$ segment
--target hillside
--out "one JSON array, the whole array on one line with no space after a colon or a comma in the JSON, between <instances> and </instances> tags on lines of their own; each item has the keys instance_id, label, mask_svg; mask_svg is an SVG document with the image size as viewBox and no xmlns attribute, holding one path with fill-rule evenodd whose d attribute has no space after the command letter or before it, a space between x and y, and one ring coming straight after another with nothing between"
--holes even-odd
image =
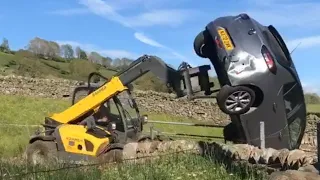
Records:
<instances>
[{"instance_id":1,"label":"hillside","mask_svg":"<svg viewBox=\"0 0 320 180\"><path fill-rule=\"evenodd\" d=\"M96 63L90 62L89 60L81 59L62 60L60 61L42 59L31 53L27 51L19 51L13 54L4 53L0 52L0 74L5 75L14 74L28 77L49 78L61 78L75 80L87 81L88 75L92 72L98 72L107 77L110 77L118 71L125 67L112 66L106 67ZM151 73L147 73L136 81L134 84L137 89L146 90L151 90L163 92L167 92L168 90L163 82ZM210 78L216 85L218 85L216 78Z\"/></svg>"},{"instance_id":2,"label":"hillside","mask_svg":"<svg viewBox=\"0 0 320 180\"><path fill-rule=\"evenodd\" d=\"M122 58L117 58L113 59L109 57L105 57L96 52L87 52L81 49L81 47L73 47L68 44L59 45L58 43L36 37L30 41L26 48L16 51L10 50L9 41L4 38L0 46L0 75L6 75L13 74L30 77L47 78L61 78L75 80L87 81L87 76L92 72L98 72L109 78L118 71L125 68L134 61L134 59ZM145 90L151 90L161 92L169 92L169 90L164 83L151 73L148 73L138 79L133 84L136 89ZM307 104L314 104L315 109L319 109L320 99L317 94L305 93L305 99ZM210 77L211 82L216 86L212 89L220 89L219 83L216 77ZM157 58L163 61L160 57L155 57Z\"/></svg>"}]
</instances>

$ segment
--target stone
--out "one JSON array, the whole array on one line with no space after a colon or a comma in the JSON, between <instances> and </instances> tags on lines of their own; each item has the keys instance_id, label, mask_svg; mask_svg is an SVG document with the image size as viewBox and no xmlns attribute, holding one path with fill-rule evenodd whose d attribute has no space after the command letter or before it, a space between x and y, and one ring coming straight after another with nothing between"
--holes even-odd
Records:
<instances>
[{"instance_id":1,"label":"stone","mask_svg":"<svg viewBox=\"0 0 320 180\"><path fill-rule=\"evenodd\" d=\"M174 94L163 93L151 91L141 91L134 88L133 95L136 99L136 101L140 108L148 112L169 114L181 117L187 117L203 121L212 122L217 125L225 125L230 122L229 117L221 111L214 102L203 100L195 100L191 102L184 98L176 99ZM73 90L76 86L81 84L81 82L77 81L56 78L54 79L47 79L23 77L7 76L0 76L0 93L38 97L52 98L57 99L63 99L72 97Z\"/></svg>"},{"instance_id":2,"label":"stone","mask_svg":"<svg viewBox=\"0 0 320 180\"><path fill-rule=\"evenodd\" d=\"M268 180L320 180L320 175L315 173L310 172L306 172L294 170L288 170L286 171L280 171L274 172L269 176Z\"/></svg>"}]
</instances>

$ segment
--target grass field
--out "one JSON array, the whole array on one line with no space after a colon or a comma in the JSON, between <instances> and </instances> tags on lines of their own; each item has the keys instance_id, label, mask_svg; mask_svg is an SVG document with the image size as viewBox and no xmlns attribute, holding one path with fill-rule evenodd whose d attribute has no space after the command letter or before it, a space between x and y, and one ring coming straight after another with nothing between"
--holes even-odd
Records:
<instances>
[{"instance_id":1,"label":"grass field","mask_svg":"<svg viewBox=\"0 0 320 180\"><path fill-rule=\"evenodd\" d=\"M266 179L267 175L265 172L256 170L242 166L232 166L228 168L225 166L214 160L190 154L178 154L160 157L160 159L146 162L142 164L133 164L129 162L125 162L121 164L115 165L92 166L77 168L67 169L66 166L54 166L47 169L47 167L37 167L33 168L21 164L3 163L0 164L0 175L5 176L12 176L16 175L15 179L34 179L45 180L74 179L81 180L81 179L92 180L100 179L117 180L139 180L143 179L154 180L213 180L217 179L222 180L239 180L243 179L250 180L258 180ZM49 172L49 170L59 169L61 170Z\"/></svg>"},{"instance_id":2,"label":"grass field","mask_svg":"<svg viewBox=\"0 0 320 180\"><path fill-rule=\"evenodd\" d=\"M23 176L23 179L138 179L158 179L162 180L179 179L220 179L224 180L257 179L262 179L261 175L255 175L256 171L248 169L241 169L237 168L232 171L227 171L225 167L218 163L206 158L189 154L183 155L171 155L167 157L163 157L159 160L139 165L124 164L110 167L90 167L75 169L66 169L64 170L37 174L33 173ZM70 105L70 102L65 100L58 100L17 96L0 95L1 104L0 105L0 129L1 133L0 150L0 157L2 157L0 161L0 176L7 175L21 174L32 171L38 171L42 168L31 169L25 165L19 157L24 151L29 137L36 129L36 127L26 127L8 126L8 124L23 125L36 125L42 123L45 117L55 112L60 112ZM199 127L195 128L191 127L162 125L156 125L155 128L169 132L184 132L197 134L221 136L221 130L213 128L203 128ZM142 114L148 114L150 119L154 119L163 121L198 122L195 120L176 117L160 114L155 114L144 112ZM5 159L14 157L18 156L19 163L15 163L15 160L7 162ZM51 169L56 167L49 167Z\"/></svg>"},{"instance_id":3,"label":"grass field","mask_svg":"<svg viewBox=\"0 0 320 180\"><path fill-rule=\"evenodd\" d=\"M311 104L307 105L307 111L311 113L320 113L320 104Z\"/></svg>"},{"instance_id":4,"label":"grass field","mask_svg":"<svg viewBox=\"0 0 320 180\"><path fill-rule=\"evenodd\" d=\"M64 100L58 100L41 98L37 98L18 96L0 95L1 104L0 105L0 129L1 133L0 150L0 156L5 157L21 154L24 150L30 135L32 135L38 127L30 127L30 125L39 125L44 122L44 118L52 113L60 112L69 106L70 106L70 101ZM155 129L171 133L184 133L205 135L218 136L222 136L222 130L217 128L195 127L183 126L163 125L158 124L154 125ZM164 114L157 114L145 112L141 114L148 114L150 120L189 122L199 122L195 120L171 116ZM149 131L150 124L146 124L144 131Z\"/></svg>"}]
</instances>

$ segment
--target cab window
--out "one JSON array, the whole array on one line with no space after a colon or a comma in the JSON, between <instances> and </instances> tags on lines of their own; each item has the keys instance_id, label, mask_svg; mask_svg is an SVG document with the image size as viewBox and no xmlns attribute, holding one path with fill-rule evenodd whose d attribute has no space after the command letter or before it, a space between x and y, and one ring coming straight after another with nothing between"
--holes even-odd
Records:
<instances>
[{"instance_id":1,"label":"cab window","mask_svg":"<svg viewBox=\"0 0 320 180\"><path fill-rule=\"evenodd\" d=\"M133 120L139 118L135 103L133 102L131 96L130 98L130 94L126 91L123 91L117 95L117 98L122 107L121 107L123 115L123 116L125 119L128 127L133 127Z\"/></svg>"}]
</instances>

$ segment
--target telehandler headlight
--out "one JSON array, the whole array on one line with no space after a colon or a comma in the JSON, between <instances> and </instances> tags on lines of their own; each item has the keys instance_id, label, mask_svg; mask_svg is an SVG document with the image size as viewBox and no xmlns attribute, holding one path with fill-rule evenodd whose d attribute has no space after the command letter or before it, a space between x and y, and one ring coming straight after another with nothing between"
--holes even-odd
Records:
<instances>
[{"instance_id":1,"label":"telehandler headlight","mask_svg":"<svg viewBox=\"0 0 320 180\"><path fill-rule=\"evenodd\" d=\"M111 129L114 130L116 129L116 123L112 122L111 125Z\"/></svg>"},{"instance_id":2,"label":"telehandler headlight","mask_svg":"<svg viewBox=\"0 0 320 180\"><path fill-rule=\"evenodd\" d=\"M145 124L148 122L148 116L146 115L144 115L140 118L142 118L142 123Z\"/></svg>"}]
</instances>

